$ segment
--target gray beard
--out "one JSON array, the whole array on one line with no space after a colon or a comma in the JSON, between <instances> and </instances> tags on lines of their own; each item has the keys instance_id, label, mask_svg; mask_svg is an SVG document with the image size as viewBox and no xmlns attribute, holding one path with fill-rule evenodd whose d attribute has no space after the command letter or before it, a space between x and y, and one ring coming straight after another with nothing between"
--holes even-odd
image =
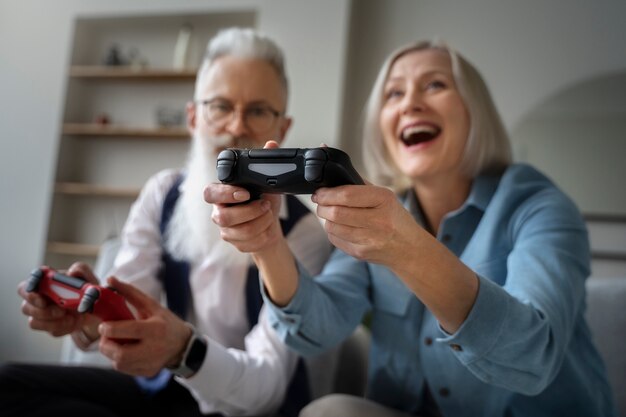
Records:
<instances>
[{"instance_id":1,"label":"gray beard","mask_svg":"<svg viewBox=\"0 0 626 417\"><path fill-rule=\"evenodd\" d=\"M244 148L254 144L244 139L228 137L219 137L207 139L194 134L186 168L186 176L181 186L181 193L165 233L165 248L173 258L198 264L204 261L226 262L235 265L250 263L250 255L240 252L231 244L221 239L219 227L211 220L213 206L205 202L203 198L203 191L208 184L218 182L216 171L216 160L218 152L228 147L237 147Z\"/></svg>"}]
</instances>

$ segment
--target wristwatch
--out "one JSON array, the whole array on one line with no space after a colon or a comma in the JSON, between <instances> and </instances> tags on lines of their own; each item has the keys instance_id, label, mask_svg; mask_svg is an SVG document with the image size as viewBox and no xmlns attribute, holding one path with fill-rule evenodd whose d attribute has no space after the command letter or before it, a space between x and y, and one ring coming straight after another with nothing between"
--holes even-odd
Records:
<instances>
[{"instance_id":1,"label":"wristwatch","mask_svg":"<svg viewBox=\"0 0 626 417\"><path fill-rule=\"evenodd\" d=\"M204 337L199 333L197 331L194 327L190 326L192 329L192 334L185 348L180 364L175 367L167 367L173 374L184 378L188 378L194 375L201 367L205 359L208 348L208 344Z\"/></svg>"}]
</instances>

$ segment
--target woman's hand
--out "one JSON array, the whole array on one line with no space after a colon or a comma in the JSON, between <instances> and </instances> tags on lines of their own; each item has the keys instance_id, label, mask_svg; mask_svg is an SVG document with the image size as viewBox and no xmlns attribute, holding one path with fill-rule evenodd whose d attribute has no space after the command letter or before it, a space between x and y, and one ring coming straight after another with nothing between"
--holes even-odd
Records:
<instances>
[{"instance_id":1,"label":"woman's hand","mask_svg":"<svg viewBox=\"0 0 626 417\"><path fill-rule=\"evenodd\" d=\"M455 332L465 320L475 300L478 289L478 280L475 274L468 268L449 250L415 222L412 216L400 203L395 195L388 189L369 185L359 186L350 185L331 189L327 188L318 190L311 199L318 204L317 215L326 220L325 228L332 243L345 252L359 259L384 265L394 272L437 318L441 326L450 333Z\"/></svg>"},{"instance_id":2,"label":"woman's hand","mask_svg":"<svg viewBox=\"0 0 626 417\"><path fill-rule=\"evenodd\" d=\"M136 309L138 316L137 320L110 321L101 323L98 328L101 338L99 347L102 354L111 360L114 369L131 375L148 376L153 376L165 366L174 366L179 363L184 350L192 334L191 328L182 320L172 312L150 297L131 285L118 280L112 277L108 279L108 284L116 289Z\"/></svg>"},{"instance_id":3,"label":"woman's hand","mask_svg":"<svg viewBox=\"0 0 626 417\"><path fill-rule=\"evenodd\" d=\"M262 195L262 199L248 202L251 194L243 188L224 184L214 183L207 186L204 191L204 201L214 205L212 216L212 220L220 227L222 239L232 244L241 252L250 253L262 252L277 244L283 237L282 231L279 220L279 216L281 200L279 195L266 194ZM266 149L280 147L276 141L269 141L264 145Z\"/></svg>"},{"instance_id":4,"label":"woman's hand","mask_svg":"<svg viewBox=\"0 0 626 417\"><path fill-rule=\"evenodd\" d=\"M317 203L317 215L325 221L325 229L331 242L337 247L358 259L381 264L391 267L406 258L406 250L415 240L415 236L426 232L417 225L412 217L400 203L394 193L386 188L369 185L349 185L332 188L321 188L312 197L312 201Z\"/></svg>"}]
</instances>

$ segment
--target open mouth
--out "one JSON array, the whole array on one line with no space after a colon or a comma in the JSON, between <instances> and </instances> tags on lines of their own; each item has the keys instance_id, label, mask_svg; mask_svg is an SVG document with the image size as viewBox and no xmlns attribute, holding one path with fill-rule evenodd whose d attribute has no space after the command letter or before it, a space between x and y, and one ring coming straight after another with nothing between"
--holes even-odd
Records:
<instances>
[{"instance_id":1,"label":"open mouth","mask_svg":"<svg viewBox=\"0 0 626 417\"><path fill-rule=\"evenodd\" d=\"M435 126L429 125L419 125L413 126L407 128L402 131L401 138L402 142L407 146L411 146L430 141L436 138L440 133L441 129Z\"/></svg>"}]
</instances>

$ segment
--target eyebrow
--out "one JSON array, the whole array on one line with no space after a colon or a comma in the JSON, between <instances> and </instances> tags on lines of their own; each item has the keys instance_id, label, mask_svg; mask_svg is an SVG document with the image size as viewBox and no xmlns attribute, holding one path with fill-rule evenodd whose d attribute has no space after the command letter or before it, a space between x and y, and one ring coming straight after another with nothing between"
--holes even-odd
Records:
<instances>
[{"instance_id":1,"label":"eyebrow","mask_svg":"<svg viewBox=\"0 0 626 417\"><path fill-rule=\"evenodd\" d=\"M418 78L422 78L439 74L446 76L450 76L453 77L453 73L450 71L436 69L438 70L430 70L424 73L420 74ZM386 82L387 84L391 81L404 80L406 77L395 76L397 77L389 77Z\"/></svg>"},{"instance_id":2,"label":"eyebrow","mask_svg":"<svg viewBox=\"0 0 626 417\"><path fill-rule=\"evenodd\" d=\"M259 106L261 105L273 108L272 104L265 100L254 100L246 104L245 107L255 106ZM222 96L218 95L216 96L210 97L204 100L205 101L221 101L226 102L232 105L233 103L232 101Z\"/></svg>"}]
</instances>

